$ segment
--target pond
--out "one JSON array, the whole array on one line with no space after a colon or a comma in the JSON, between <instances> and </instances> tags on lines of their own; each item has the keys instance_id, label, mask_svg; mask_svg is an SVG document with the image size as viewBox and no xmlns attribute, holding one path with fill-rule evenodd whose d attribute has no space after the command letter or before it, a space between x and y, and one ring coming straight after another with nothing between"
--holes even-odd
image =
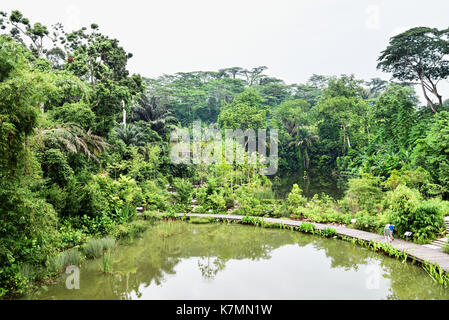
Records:
<instances>
[{"instance_id":1,"label":"pond","mask_svg":"<svg viewBox=\"0 0 449 320\"><path fill-rule=\"evenodd\" d=\"M159 222L131 244L120 245L113 254L113 274L104 274L101 270L101 259L89 260L80 267L80 289L66 289L66 274L62 274L60 278L44 292L24 297L28 299L449 299L449 292L436 283L419 267L410 263L405 263L344 241L278 229L266 229L234 224L195 224L183 222Z\"/></svg>"},{"instance_id":2,"label":"pond","mask_svg":"<svg viewBox=\"0 0 449 320\"><path fill-rule=\"evenodd\" d=\"M342 198L344 194L344 179L331 176L310 176L305 179L303 175L291 174L293 175L281 176L283 177L277 176L271 179L273 183L272 187L277 199L285 199L292 188L293 184L297 184L302 189L304 197L311 198L316 194L324 193L338 200Z\"/></svg>"}]
</instances>

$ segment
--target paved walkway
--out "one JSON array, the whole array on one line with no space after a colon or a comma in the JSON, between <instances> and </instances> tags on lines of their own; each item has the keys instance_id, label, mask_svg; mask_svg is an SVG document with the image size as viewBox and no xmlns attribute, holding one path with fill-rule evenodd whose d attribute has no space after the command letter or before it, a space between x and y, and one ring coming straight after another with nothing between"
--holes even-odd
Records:
<instances>
[{"instance_id":1,"label":"paved walkway","mask_svg":"<svg viewBox=\"0 0 449 320\"><path fill-rule=\"evenodd\" d=\"M410 257L421 262L427 261L433 264L437 264L444 270L449 272L449 254L444 253L441 249L432 248L399 239L395 239L391 244L394 248L403 251L405 250ZM366 241L385 242L384 236L373 233L336 225L316 223L312 223L316 228L321 230L327 227L333 228L338 234L353 238L360 239ZM219 219L240 220L245 216L237 215L213 214L190 213L185 215L189 217L211 217ZM294 220L273 218L264 218L264 222L282 223L286 226L300 226L302 222ZM183 216L184 214L178 214L178 216Z\"/></svg>"}]
</instances>

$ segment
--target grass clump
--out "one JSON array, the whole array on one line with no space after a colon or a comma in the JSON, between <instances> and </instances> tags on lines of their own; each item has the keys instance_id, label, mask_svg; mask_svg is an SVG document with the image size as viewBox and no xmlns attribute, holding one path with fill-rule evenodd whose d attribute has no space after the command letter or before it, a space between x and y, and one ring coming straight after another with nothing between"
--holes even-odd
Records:
<instances>
[{"instance_id":1,"label":"grass clump","mask_svg":"<svg viewBox=\"0 0 449 320\"><path fill-rule=\"evenodd\" d=\"M184 228L183 224L175 221L169 221L171 220L164 222L163 222L154 227L155 232L162 238L166 238L183 232Z\"/></svg>"},{"instance_id":2,"label":"grass clump","mask_svg":"<svg viewBox=\"0 0 449 320\"><path fill-rule=\"evenodd\" d=\"M85 254L89 258L97 258L101 257L104 252L108 250L112 250L115 246L116 245L116 241L114 237L110 236L100 239L89 239L84 249Z\"/></svg>"},{"instance_id":3,"label":"grass clump","mask_svg":"<svg viewBox=\"0 0 449 320\"><path fill-rule=\"evenodd\" d=\"M78 265L82 262L82 257L80 253L77 248L73 248L66 251L61 252L58 254L50 258L47 262L47 267L49 271L56 273L62 272L67 266L72 265Z\"/></svg>"},{"instance_id":4,"label":"grass clump","mask_svg":"<svg viewBox=\"0 0 449 320\"><path fill-rule=\"evenodd\" d=\"M112 273L112 255L110 250L106 250L103 254L101 264L101 268L102 272L108 274Z\"/></svg>"},{"instance_id":5,"label":"grass clump","mask_svg":"<svg viewBox=\"0 0 449 320\"><path fill-rule=\"evenodd\" d=\"M312 223L304 222L299 226L299 230L303 232L310 233L314 233L315 231L315 227Z\"/></svg>"}]
</instances>

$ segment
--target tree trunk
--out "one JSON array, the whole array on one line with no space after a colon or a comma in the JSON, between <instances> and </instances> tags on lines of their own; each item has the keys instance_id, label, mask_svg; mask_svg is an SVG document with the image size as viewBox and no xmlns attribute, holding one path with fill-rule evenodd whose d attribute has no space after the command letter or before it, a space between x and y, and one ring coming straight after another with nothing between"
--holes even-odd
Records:
<instances>
[{"instance_id":1,"label":"tree trunk","mask_svg":"<svg viewBox=\"0 0 449 320\"><path fill-rule=\"evenodd\" d=\"M125 129L126 125L126 114L125 103L123 100L121 101L123 113L123 126Z\"/></svg>"},{"instance_id":2,"label":"tree trunk","mask_svg":"<svg viewBox=\"0 0 449 320\"><path fill-rule=\"evenodd\" d=\"M303 163L303 170L306 170L306 160L304 152L304 148L301 152L302 153Z\"/></svg>"},{"instance_id":3,"label":"tree trunk","mask_svg":"<svg viewBox=\"0 0 449 320\"><path fill-rule=\"evenodd\" d=\"M426 91L422 77L420 77L420 80L424 96L426 98L428 106L429 106L434 113L438 113L438 111L435 106L433 102L428 96L426 92Z\"/></svg>"}]
</instances>

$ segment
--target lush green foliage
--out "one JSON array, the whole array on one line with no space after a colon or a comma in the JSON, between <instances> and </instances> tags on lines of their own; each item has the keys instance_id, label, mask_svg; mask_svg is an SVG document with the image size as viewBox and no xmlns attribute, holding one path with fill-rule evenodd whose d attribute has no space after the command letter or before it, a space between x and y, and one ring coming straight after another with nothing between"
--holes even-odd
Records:
<instances>
[{"instance_id":1,"label":"lush green foliage","mask_svg":"<svg viewBox=\"0 0 449 320\"><path fill-rule=\"evenodd\" d=\"M395 190L388 193L385 203L389 219L396 226L399 235L403 235L407 231L411 231L413 239L419 242L426 242L433 239L443 231L445 230L444 215L441 204L435 201L421 201L421 196L418 191L409 188L403 185L399 185Z\"/></svg>"},{"instance_id":2,"label":"lush green foliage","mask_svg":"<svg viewBox=\"0 0 449 320\"><path fill-rule=\"evenodd\" d=\"M126 65L133 56L120 46L119 41L102 34L96 24L67 34L59 23L51 28L37 22L33 24L17 10L8 14L1 12L0 26L5 34L0 34L0 266L0 296L22 292L33 282L62 271L69 265L82 263L84 256L102 258L102 272L112 272L111 252L117 239L130 241L147 227L148 223L160 218L171 219L179 212L235 213L245 216L244 223L265 224L263 217L290 217L303 220L301 231L318 232L308 221L342 224L369 231L381 232L386 222L394 223L400 237L406 231L411 231L415 242L428 242L441 234L444 228L443 215L448 212L449 184L449 115L432 80L445 79L449 73L447 67L447 31L424 28L414 28L391 39L389 47L381 54L379 67L392 73L399 80L420 80L425 89L439 100L435 103L426 96L431 111L421 106L411 85L407 83L389 83L377 78L365 83L351 75L332 77L313 75L306 84L285 84L282 80L267 76L265 66L248 69L233 67L211 72L189 72L163 76L157 79L144 79L139 75L130 75ZM321 174L343 178L349 177L344 198L337 201L324 193L307 198L296 183L285 199L275 199L271 179L259 174L261 163L251 164L244 149L245 163L226 163L179 165L171 164L169 135L177 124L189 129L196 120L217 125L220 130L276 128L279 132L280 174L287 175L300 172L304 179ZM180 227L176 224L156 229L162 238L176 234ZM423 59L424 70L418 71L410 57ZM335 230L329 228L321 231L325 236L335 236Z\"/></svg>"},{"instance_id":3,"label":"lush green foliage","mask_svg":"<svg viewBox=\"0 0 449 320\"><path fill-rule=\"evenodd\" d=\"M435 183L441 185L445 194L449 193L449 112L446 111L442 111L435 116L425 137L417 141L417 145L413 152L413 158L415 165L420 166L427 170L431 175Z\"/></svg>"}]
</instances>

